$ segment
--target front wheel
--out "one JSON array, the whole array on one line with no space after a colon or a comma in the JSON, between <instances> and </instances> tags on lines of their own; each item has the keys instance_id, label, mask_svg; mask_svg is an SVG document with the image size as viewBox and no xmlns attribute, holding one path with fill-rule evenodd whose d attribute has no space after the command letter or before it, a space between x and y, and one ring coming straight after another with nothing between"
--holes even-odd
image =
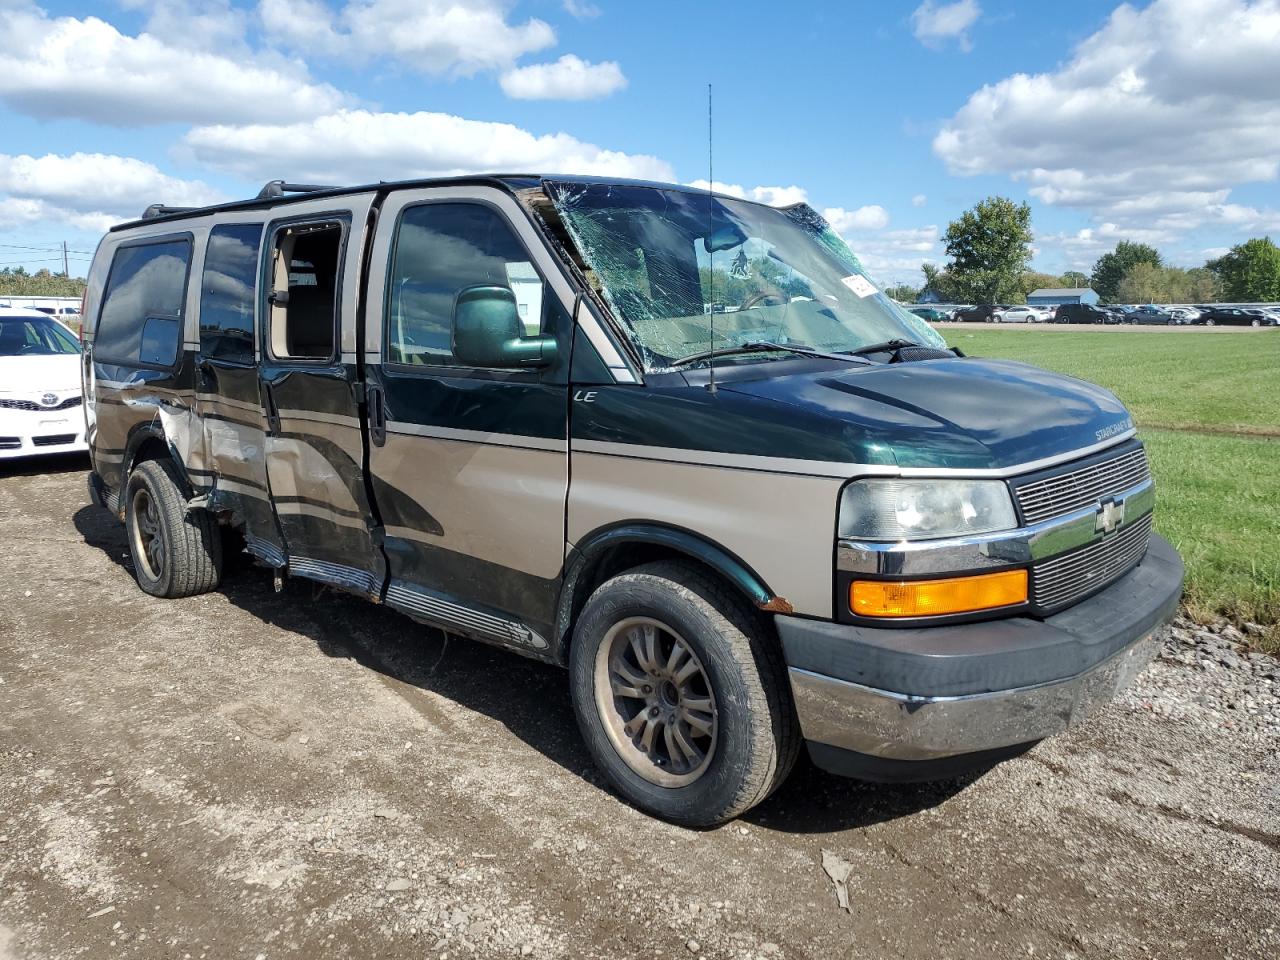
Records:
<instances>
[{"instance_id":1,"label":"front wheel","mask_svg":"<svg viewBox=\"0 0 1280 960\"><path fill-rule=\"evenodd\" d=\"M1205 326L1216 326L1216 321L1211 318L1205 321Z\"/></svg>"},{"instance_id":2,"label":"front wheel","mask_svg":"<svg viewBox=\"0 0 1280 960\"><path fill-rule=\"evenodd\" d=\"M1251 319L1251 327L1261 327L1261 321L1257 318Z\"/></svg>"},{"instance_id":3,"label":"front wheel","mask_svg":"<svg viewBox=\"0 0 1280 960\"><path fill-rule=\"evenodd\" d=\"M658 817L687 826L711 826L738 816L767 797L789 773L800 747L800 734L778 645L761 616L732 592L689 564L659 561L614 577L595 590L578 622L570 653L571 694L579 725L593 759L625 799Z\"/></svg>"}]
</instances>

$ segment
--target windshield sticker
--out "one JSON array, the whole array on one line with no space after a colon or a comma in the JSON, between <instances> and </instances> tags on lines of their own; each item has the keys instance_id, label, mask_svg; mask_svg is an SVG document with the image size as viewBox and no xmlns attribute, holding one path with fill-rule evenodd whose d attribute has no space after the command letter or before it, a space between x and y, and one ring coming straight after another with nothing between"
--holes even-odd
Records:
<instances>
[{"instance_id":1,"label":"windshield sticker","mask_svg":"<svg viewBox=\"0 0 1280 960\"><path fill-rule=\"evenodd\" d=\"M841 282L859 297L864 298L872 295L878 292L877 288L872 284L863 276L859 274L856 274L842 278Z\"/></svg>"}]
</instances>

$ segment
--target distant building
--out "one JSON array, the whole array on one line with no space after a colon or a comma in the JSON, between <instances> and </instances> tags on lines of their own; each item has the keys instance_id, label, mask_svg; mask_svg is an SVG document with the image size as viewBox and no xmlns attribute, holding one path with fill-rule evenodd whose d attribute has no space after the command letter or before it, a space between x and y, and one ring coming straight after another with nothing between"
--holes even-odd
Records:
<instances>
[{"instance_id":1,"label":"distant building","mask_svg":"<svg viewBox=\"0 0 1280 960\"><path fill-rule=\"evenodd\" d=\"M1054 306L1062 304L1097 304L1099 300L1099 295L1089 287L1083 288L1044 288L1035 290L1027 296L1027 305L1044 306Z\"/></svg>"}]
</instances>

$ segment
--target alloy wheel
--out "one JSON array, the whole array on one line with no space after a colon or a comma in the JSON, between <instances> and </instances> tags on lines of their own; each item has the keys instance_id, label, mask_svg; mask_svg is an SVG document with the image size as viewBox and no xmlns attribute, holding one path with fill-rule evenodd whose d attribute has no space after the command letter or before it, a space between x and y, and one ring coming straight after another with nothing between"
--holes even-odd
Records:
<instances>
[{"instance_id":1,"label":"alloy wheel","mask_svg":"<svg viewBox=\"0 0 1280 960\"><path fill-rule=\"evenodd\" d=\"M150 492L144 487L140 487L135 493L132 502L134 555L143 565L149 579L158 581L164 568L165 551L158 507Z\"/></svg>"},{"instance_id":2,"label":"alloy wheel","mask_svg":"<svg viewBox=\"0 0 1280 960\"><path fill-rule=\"evenodd\" d=\"M617 622L604 637L595 655L595 697L597 710L612 744L629 768L649 782L662 787L682 787L695 781L707 770L716 749L719 715L704 666L689 644L673 628L648 617L633 617Z\"/></svg>"}]
</instances>

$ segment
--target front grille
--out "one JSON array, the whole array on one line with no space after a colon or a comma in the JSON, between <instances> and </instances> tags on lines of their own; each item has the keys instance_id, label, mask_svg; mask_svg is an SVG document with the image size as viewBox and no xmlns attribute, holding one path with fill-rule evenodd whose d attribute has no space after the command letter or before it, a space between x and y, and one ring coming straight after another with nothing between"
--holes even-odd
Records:
<instances>
[{"instance_id":1,"label":"front grille","mask_svg":"<svg viewBox=\"0 0 1280 960\"><path fill-rule=\"evenodd\" d=\"M80 406L82 402L82 396L73 396L53 406L45 406L32 401L4 399L0 399L0 409L11 409L29 411L42 411L49 412L69 409Z\"/></svg>"},{"instance_id":2,"label":"front grille","mask_svg":"<svg viewBox=\"0 0 1280 960\"><path fill-rule=\"evenodd\" d=\"M0 436L0 449L16 449L21 447L21 439L18 437L14 437Z\"/></svg>"},{"instance_id":3,"label":"front grille","mask_svg":"<svg viewBox=\"0 0 1280 960\"><path fill-rule=\"evenodd\" d=\"M1152 514L1148 513L1110 536L1078 550L1032 565L1031 602L1041 610L1050 611L1069 605L1117 579L1140 561L1146 551L1152 525Z\"/></svg>"},{"instance_id":4,"label":"front grille","mask_svg":"<svg viewBox=\"0 0 1280 960\"><path fill-rule=\"evenodd\" d=\"M34 446L48 446L68 444L74 442L77 434L71 433L67 434L49 435L31 438Z\"/></svg>"},{"instance_id":5,"label":"front grille","mask_svg":"<svg viewBox=\"0 0 1280 960\"><path fill-rule=\"evenodd\" d=\"M1026 524L1033 524L1065 515L1096 504L1101 500L1145 482L1151 476L1145 450L1139 447L1112 458L1095 462L1085 466L1016 487L1015 492Z\"/></svg>"}]
</instances>

